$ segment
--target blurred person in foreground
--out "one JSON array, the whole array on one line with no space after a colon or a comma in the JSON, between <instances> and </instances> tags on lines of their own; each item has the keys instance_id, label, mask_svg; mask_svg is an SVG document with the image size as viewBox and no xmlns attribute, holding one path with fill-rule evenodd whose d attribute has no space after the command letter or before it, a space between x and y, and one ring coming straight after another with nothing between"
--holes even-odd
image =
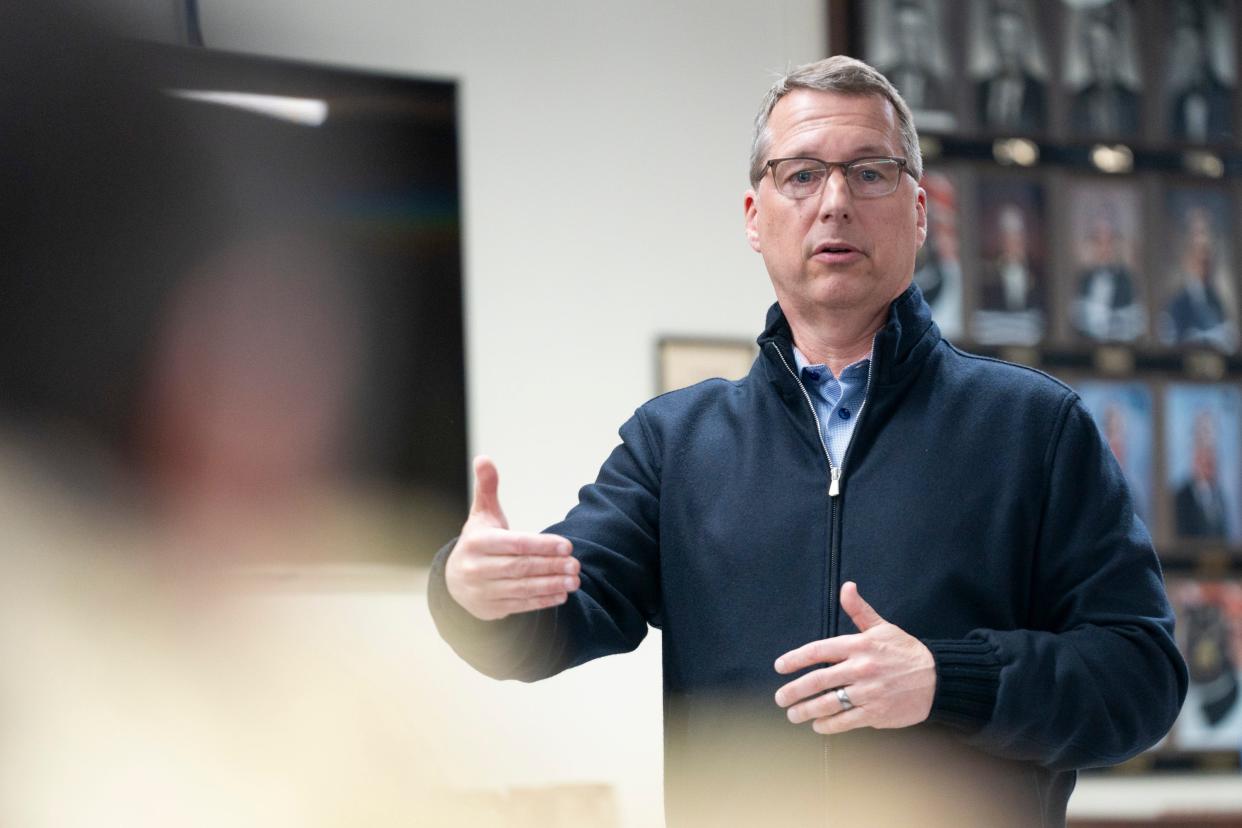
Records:
<instances>
[{"instance_id":1,"label":"blurred person in foreground","mask_svg":"<svg viewBox=\"0 0 1242 828\"><path fill-rule=\"evenodd\" d=\"M710 380L648 401L620 430L622 440L564 520L540 534L510 530L499 502L497 469L488 458L475 459L475 503L460 536L439 551L428 597L440 631L463 657L488 675L532 681L604 655L635 649L651 625L663 629L667 816L670 825L1062 825L1078 768L1119 763L1157 742L1173 723L1187 688L1186 668L1172 637L1173 617L1148 531L1137 517L1121 471L1082 402L1070 388L1036 370L961 353L943 340L911 275L927 224L918 141L907 106L882 74L841 55L795 69L772 86L757 117L744 210L746 237L763 260L776 293L751 373L740 381ZM586 700L571 715L588 737L591 717L609 715Z\"/></svg>"},{"instance_id":2,"label":"blurred person in foreground","mask_svg":"<svg viewBox=\"0 0 1242 828\"><path fill-rule=\"evenodd\" d=\"M242 186L219 161L239 151L161 90L161 51L112 37L112 26L90 12L44 1L9 5L0 39L0 92L9 120L0 134L0 222L5 234L0 270L0 676L6 726L0 734L0 824L28 828L96 826L321 826L462 824L437 807L427 746L448 741L429 735L417 685L360 645L350 625L308 628L305 617L266 606L227 569L261 546L265 559L293 560L334 542L305 507L338 481L331 461L340 405L355 356L340 273L293 223L274 223L234 200ZM296 199L289 183L271 189Z\"/></svg>"}]
</instances>

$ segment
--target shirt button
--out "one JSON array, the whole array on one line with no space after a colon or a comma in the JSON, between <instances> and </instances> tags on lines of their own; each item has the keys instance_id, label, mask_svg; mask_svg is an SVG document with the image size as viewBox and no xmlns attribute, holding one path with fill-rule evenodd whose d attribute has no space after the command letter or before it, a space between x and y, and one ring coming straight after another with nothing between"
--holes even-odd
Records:
<instances>
[{"instance_id":1,"label":"shirt button","mask_svg":"<svg viewBox=\"0 0 1242 828\"><path fill-rule=\"evenodd\" d=\"M838 411L838 415L842 420L846 420L850 418L851 414L850 409L842 407Z\"/></svg>"}]
</instances>

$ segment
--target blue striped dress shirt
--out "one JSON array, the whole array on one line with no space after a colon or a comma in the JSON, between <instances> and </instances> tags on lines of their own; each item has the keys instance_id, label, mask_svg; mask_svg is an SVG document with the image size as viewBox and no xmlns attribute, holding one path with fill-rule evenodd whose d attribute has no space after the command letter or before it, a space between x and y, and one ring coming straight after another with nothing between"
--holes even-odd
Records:
<instances>
[{"instance_id":1,"label":"blue striped dress shirt","mask_svg":"<svg viewBox=\"0 0 1242 828\"><path fill-rule=\"evenodd\" d=\"M834 466L840 468L857 420L857 416L865 397L870 358L865 358L846 367L839 377L835 377L825 364L812 365L795 345L793 352L799 374L810 396L819 418L821 432Z\"/></svg>"}]
</instances>

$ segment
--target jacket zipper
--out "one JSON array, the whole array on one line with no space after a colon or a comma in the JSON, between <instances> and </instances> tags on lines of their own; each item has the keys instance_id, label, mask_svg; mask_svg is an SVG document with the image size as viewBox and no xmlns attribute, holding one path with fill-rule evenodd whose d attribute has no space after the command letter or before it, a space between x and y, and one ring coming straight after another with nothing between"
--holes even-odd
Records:
<instances>
[{"instance_id":1,"label":"jacket zipper","mask_svg":"<svg viewBox=\"0 0 1242 828\"><path fill-rule=\"evenodd\" d=\"M839 558L839 540L837 507L844 467L849 457L853 442L852 432L840 467L834 465L823 436L820 420L810 396L800 378L790 365L776 343L772 342L779 359L798 386L811 412L822 449L829 468L830 478L828 493L831 504L832 528L830 532L829 555L828 615L826 638L835 633L835 605L836 601L834 577ZM866 382L863 399L856 414L855 431L869 400L876 341L879 335L879 330L873 336L871 355L868 361Z\"/></svg>"},{"instance_id":2,"label":"jacket zipper","mask_svg":"<svg viewBox=\"0 0 1242 828\"><path fill-rule=\"evenodd\" d=\"M824 437L819 418L812 400L800 378L792 368L775 342L771 343L776 351L779 359L798 386L811 412L816 428L816 433L828 465L830 477L828 495L831 505L831 523L829 543L828 610L824 634L825 639L835 633L836 598L835 589L840 553L840 541L838 505L844 465L849 458L854 436L869 398L876 341L879 335L878 330L873 338L863 399L856 416L855 430L851 435L840 467L834 465ZM824 776L826 793L830 782L831 740L824 736ZM827 820L830 811L826 804L824 813Z\"/></svg>"}]
</instances>

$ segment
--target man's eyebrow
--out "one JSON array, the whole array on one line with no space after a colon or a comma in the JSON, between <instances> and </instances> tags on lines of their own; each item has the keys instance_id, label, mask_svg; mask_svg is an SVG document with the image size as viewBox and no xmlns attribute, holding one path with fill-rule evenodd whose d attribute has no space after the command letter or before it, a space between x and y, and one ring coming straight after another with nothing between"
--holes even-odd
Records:
<instances>
[{"instance_id":1,"label":"man's eyebrow","mask_svg":"<svg viewBox=\"0 0 1242 828\"><path fill-rule=\"evenodd\" d=\"M846 161L863 158L880 157L891 157L892 150L884 146L873 144L866 144L854 149L851 155L847 158L830 159L826 158L820 159L827 161ZM777 157L791 158L798 157L820 158L811 148L795 148Z\"/></svg>"}]
</instances>

